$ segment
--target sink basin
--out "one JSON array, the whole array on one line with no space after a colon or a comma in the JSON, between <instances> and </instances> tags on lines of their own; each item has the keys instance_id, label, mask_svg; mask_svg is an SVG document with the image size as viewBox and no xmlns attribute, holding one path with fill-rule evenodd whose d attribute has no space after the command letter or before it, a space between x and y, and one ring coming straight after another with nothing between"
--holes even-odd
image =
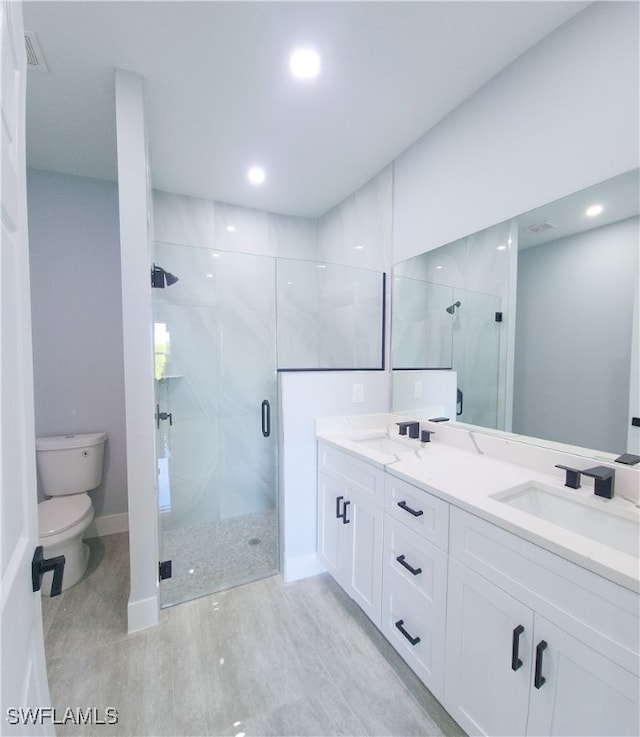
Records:
<instances>
[{"instance_id":1,"label":"sink basin","mask_svg":"<svg viewBox=\"0 0 640 737\"><path fill-rule=\"evenodd\" d=\"M492 495L494 499L522 511L630 555L640 558L640 512L629 503L616 500L602 500L593 496L573 496L569 493L555 489L549 489L537 484L526 484L517 488Z\"/></svg>"},{"instance_id":2,"label":"sink basin","mask_svg":"<svg viewBox=\"0 0 640 737\"><path fill-rule=\"evenodd\" d=\"M419 449L419 444L417 440L407 441L397 440L384 433L380 433L375 435L369 434L370 435L349 436L349 440L375 452L390 455L395 455L407 453Z\"/></svg>"}]
</instances>

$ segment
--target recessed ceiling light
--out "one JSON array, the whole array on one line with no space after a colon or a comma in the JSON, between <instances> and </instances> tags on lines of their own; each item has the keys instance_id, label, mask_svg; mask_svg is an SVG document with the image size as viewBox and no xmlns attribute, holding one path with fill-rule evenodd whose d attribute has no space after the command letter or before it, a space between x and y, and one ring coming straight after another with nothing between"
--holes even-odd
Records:
<instances>
[{"instance_id":1,"label":"recessed ceiling light","mask_svg":"<svg viewBox=\"0 0 640 737\"><path fill-rule=\"evenodd\" d=\"M499 245L496 249L502 251L507 249L507 246L505 245Z\"/></svg>"},{"instance_id":2,"label":"recessed ceiling light","mask_svg":"<svg viewBox=\"0 0 640 737\"><path fill-rule=\"evenodd\" d=\"M593 217L598 215L602 213L603 209L604 208L600 205L596 204L589 207L586 211L586 215L590 217Z\"/></svg>"},{"instance_id":3,"label":"recessed ceiling light","mask_svg":"<svg viewBox=\"0 0 640 737\"><path fill-rule=\"evenodd\" d=\"M358 245L353 248L356 250L363 250L364 248L364 246L362 245Z\"/></svg>"},{"instance_id":4,"label":"recessed ceiling light","mask_svg":"<svg viewBox=\"0 0 640 737\"><path fill-rule=\"evenodd\" d=\"M317 77L320 70L320 58L317 52L310 48L298 48L291 53L289 61L290 69L291 73L297 78L303 80L309 80Z\"/></svg>"},{"instance_id":5,"label":"recessed ceiling light","mask_svg":"<svg viewBox=\"0 0 640 737\"><path fill-rule=\"evenodd\" d=\"M226 225L226 231L229 232L235 232L236 230L236 226L232 225L228 225L227 227Z\"/></svg>"},{"instance_id":6,"label":"recessed ceiling light","mask_svg":"<svg viewBox=\"0 0 640 737\"><path fill-rule=\"evenodd\" d=\"M262 184L265 180L265 172L261 167L255 166L250 168L248 172L248 177L249 181L253 184L258 185Z\"/></svg>"},{"instance_id":7,"label":"recessed ceiling light","mask_svg":"<svg viewBox=\"0 0 640 737\"><path fill-rule=\"evenodd\" d=\"M444 268L440 265L436 265L435 268L436 269L440 270L440 269Z\"/></svg>"}]
</instances>

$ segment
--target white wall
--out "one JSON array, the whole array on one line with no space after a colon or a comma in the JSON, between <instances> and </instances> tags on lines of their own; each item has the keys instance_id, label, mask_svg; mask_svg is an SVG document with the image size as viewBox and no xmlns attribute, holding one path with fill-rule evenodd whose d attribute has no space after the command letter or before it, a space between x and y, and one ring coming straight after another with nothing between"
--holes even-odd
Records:
<instances>
[{"instance_id":1,"label":"white wall","mask_svg":"<svg viewBox=\"0 0 640 737\"><path fill-rule=\"evenodd\" d=\"M279 373L280 414L279 441L280 491L280 508L283 550L283 575L287 582L317 573L325 569L317 556L317 497L316 493L317 445L315 434L315 417L381 413L387 412L389 407L389 372L324 372ZM363 402L353 403L353 384L362 385Z\"/></svg>"},{"instance_id":2,"label":"white wall","mask_svg":"<svg viewBox=\"0 0 640 737\"><path fill-rule=\"evenodd\" d=\"M144 80L138 75L116 69L115 77L116 123L118 157L119 209L122 282L123 348L125 382L128 497L130 541L130 592L128 606L128 627L129 633L158 623L158 550L156 468L153 419L154 413L152 318L150 274L150 243L152 236L152 219L148 172L147 142L144 113Z\"/></svg>"},{"instance_id":3,"label":"white wall","mask_svg":"<svg viewBox=\"0 0 640 737\"><path fill-rule=\"evenodd\" d=\"M626 451L634 294L638 271L639 218L633 218L523 250L519 253L518 276L518 309L516 330L513 430L518 433L616 453Z\"/></svg>"},{"instance_id":4,"label":"white wall","mask_svg":"<svg viewBox=\"0 0 640 737\"><path fill-rule=\"evenodd\" d=\"M121 288L117 185L108 182L35 170L28 170L28 198L36 424L36 435L46 435L103 431L108 433L103 484L90 494L97 517L127 514L127 498Z\"/></svg>"},{"instance_id":5,"label":"white wall","mask_svg":"<svg viewBox=\"0 0 640 737\"><path fill-rule=\"evenodd\" d=\"M396 159L394 178L394 263L452 241L638 166L639 92L639 5L631 2L603 2L588 7L509 66Z\"/></svg>"}]
</instances>

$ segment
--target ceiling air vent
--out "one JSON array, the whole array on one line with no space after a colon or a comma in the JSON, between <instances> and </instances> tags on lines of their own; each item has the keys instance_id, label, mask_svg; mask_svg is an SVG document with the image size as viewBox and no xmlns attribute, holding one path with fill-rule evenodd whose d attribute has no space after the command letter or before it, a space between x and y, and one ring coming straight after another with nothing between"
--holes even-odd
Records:
<instances>
[{"instance_id":1,"label":"ceiling air vent","mask_svg":"<svg viewBox=\"0 0 640 737\"><path fill-rule=\"evenodd\" d=\"M545 232L549 230L555 229L557 226L547 221L545 221L530 226L525 229L532 233L536 234L540 234Z\"/></svg>"},{"instance_id":2,"label":"ceiling air vent","mask_svg":"<svg viewBox=\"0 0 640 737\"><path fill-rule=\"evenodd\" d=\"M27 61L27 70L32 71L49 72L49 70L45 60L36 35L34 32L29 31L25 31L25 42Z\"/></svg>"}]
</instances>

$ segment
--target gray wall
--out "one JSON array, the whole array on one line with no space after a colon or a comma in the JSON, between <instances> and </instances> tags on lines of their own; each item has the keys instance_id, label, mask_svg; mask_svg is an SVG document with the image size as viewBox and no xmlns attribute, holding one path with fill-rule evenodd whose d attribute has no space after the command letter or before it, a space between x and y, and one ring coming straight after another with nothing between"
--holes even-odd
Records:
<instances>
[{"instance_id":1,"label":"gray wall","mask_svg":"<svg viewBox=\"0 0 640 737\"><path fill-rule=\"evenodd\" d=\"M105 456L106 468L103 484L91 494L97 516L127 513L127 502L120 256L117 184L97 180L41 171L28 170L28 200L36 425L36 435L44 435L106 431L109 437Z\"/></svg>"},{"instance_id":2,"label":"gray wall","mask_svg":"<svg viewBox=\"0 0 640 737\"><path fill-rule=\"evenodd\" d=\"M513 431L520 433L612 452L622 452L626 450L634 287L638 277L639 218L631 219L527 249L519 252L518 269Z\"/></svg>"}]
</instances>

